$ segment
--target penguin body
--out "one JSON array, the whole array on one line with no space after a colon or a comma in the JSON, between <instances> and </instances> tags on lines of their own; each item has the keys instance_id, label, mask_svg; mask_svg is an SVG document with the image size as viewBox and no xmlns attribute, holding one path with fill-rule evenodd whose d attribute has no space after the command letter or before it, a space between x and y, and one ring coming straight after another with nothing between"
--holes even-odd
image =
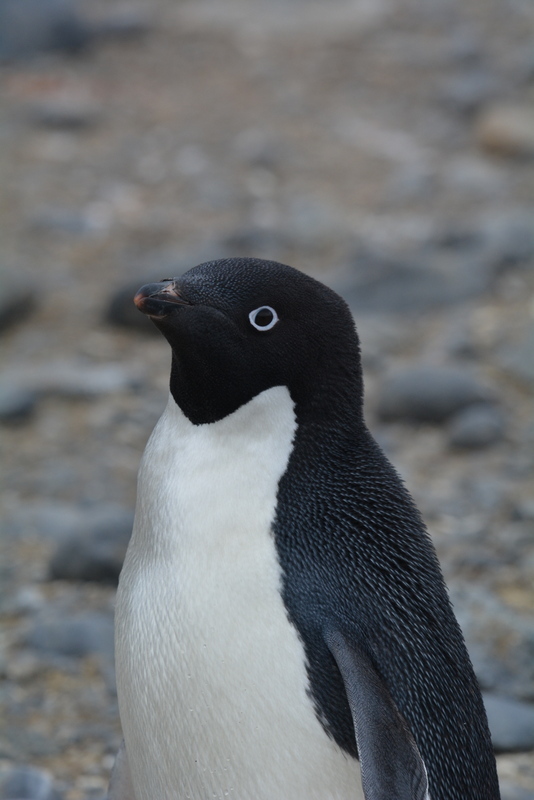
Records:
<instances>
[{"instance_id":1,"label":"penguin body","mask_svg":"<svg viewBox=\"0 0 534 800\"><path fill-rule=\"evenodd\" d=\"M445 800L495 800L499 797L493 756L481 698L430 540L406 490L370 435L362 418L362 383L358 341L349 310L335 293L296 270L269 261L238 259L200 265L179 279L143 287L135 300L170 342L173 354L170 401L147 446L140 471L135 524L117 595L116 634L117 684L125 744L111 787L111 800L202 800L231 797L241 800Z\"/></svg>"}]
</instances>

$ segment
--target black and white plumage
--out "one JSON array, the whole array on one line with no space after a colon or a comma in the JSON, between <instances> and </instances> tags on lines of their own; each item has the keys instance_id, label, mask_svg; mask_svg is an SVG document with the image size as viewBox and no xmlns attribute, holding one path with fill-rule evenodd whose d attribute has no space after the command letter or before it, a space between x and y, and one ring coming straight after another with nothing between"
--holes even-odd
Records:
<instances>
[{"instance_id":1,"label":"black and white plumage","mask_svg":"<svg viewBox=\"0 0 534 800\"><path fill-rule=\"evenodd\" d=\"M362 416L363 391L358 339L348 307L333 291L293 268L257 259L232 259L200 265L179 278L143 287L135 298L139 309L150 316L173 348L169 403L148 444L140 471L135 525L118 591L116 647L118 695L125 741L112 782L111 800L204 800L227 797L242 800L436 800L497 800L500 794L483 704L459 628L452 612L436 556L421 519L401 481L368 432Z\"/></svg>"}]
</instances>

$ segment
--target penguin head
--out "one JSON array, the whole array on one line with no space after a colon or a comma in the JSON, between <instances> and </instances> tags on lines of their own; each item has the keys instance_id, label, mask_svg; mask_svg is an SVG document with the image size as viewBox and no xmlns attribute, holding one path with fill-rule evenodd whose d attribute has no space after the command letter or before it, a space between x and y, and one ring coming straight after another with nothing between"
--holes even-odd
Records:
<instances>
[{"instance_id":1,"label":"penguin head","mask_svg":"<svg viewBox=\"0 0 534 800\"><path fill-rule=\"evenodd\" d=\"M275 386L286 386L295 404L303 409L338 403L348 395L354 408L361 406L361 381L359 347L352 316L345 302L332 290L296 269L270 261L248 258L210 261L193 268L181 277L143 286L133 299L140 311L148 315L170 344L172 351L171 390L173 397L187 417L195 424L214 422L233 412L263 391Z\"/></svg>"}]
</instances>

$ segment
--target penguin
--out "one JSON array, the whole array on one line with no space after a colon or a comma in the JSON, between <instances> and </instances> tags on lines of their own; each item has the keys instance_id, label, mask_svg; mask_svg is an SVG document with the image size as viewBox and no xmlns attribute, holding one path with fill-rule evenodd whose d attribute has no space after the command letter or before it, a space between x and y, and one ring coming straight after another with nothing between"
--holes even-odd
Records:
<instances>
[{"instance_id":1,"label":"penguin","mask_svg":"<svg viewBox=\"0 0 534 800\"><path fill-rule=\"evenodd\" d=\"M118 700L124 739L110 783L110 800L471 800L499 799L495 762L482 699L429 535L405 486L372 437L364 421L360 346L351 312L342 298L317 280L288 266L251 257L204 262L177 278L146 285L135 296L136 307L151 319L172 347L169 401L149 440L140 467L134 528L120 578L116 604L116 667Z\"/></svg>"}]
</instances>

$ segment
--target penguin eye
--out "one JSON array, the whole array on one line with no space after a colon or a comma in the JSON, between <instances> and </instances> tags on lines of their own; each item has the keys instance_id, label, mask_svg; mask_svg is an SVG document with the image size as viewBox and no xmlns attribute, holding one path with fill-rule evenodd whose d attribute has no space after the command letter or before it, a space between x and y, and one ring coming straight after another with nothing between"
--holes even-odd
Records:
<instances>
[{"instance_id":1,"label":"penguin eye","mask_svg":"<svg viewBox=\"0 0 534 800\"><path fill-rule=\"evenodd\" d=\"M266 306L262 306L249 313L249 319L253 327L260 331L266 331L272 329L278 320L278 316L276 312L272 307Z\"/></svg>"}]
</instances>

